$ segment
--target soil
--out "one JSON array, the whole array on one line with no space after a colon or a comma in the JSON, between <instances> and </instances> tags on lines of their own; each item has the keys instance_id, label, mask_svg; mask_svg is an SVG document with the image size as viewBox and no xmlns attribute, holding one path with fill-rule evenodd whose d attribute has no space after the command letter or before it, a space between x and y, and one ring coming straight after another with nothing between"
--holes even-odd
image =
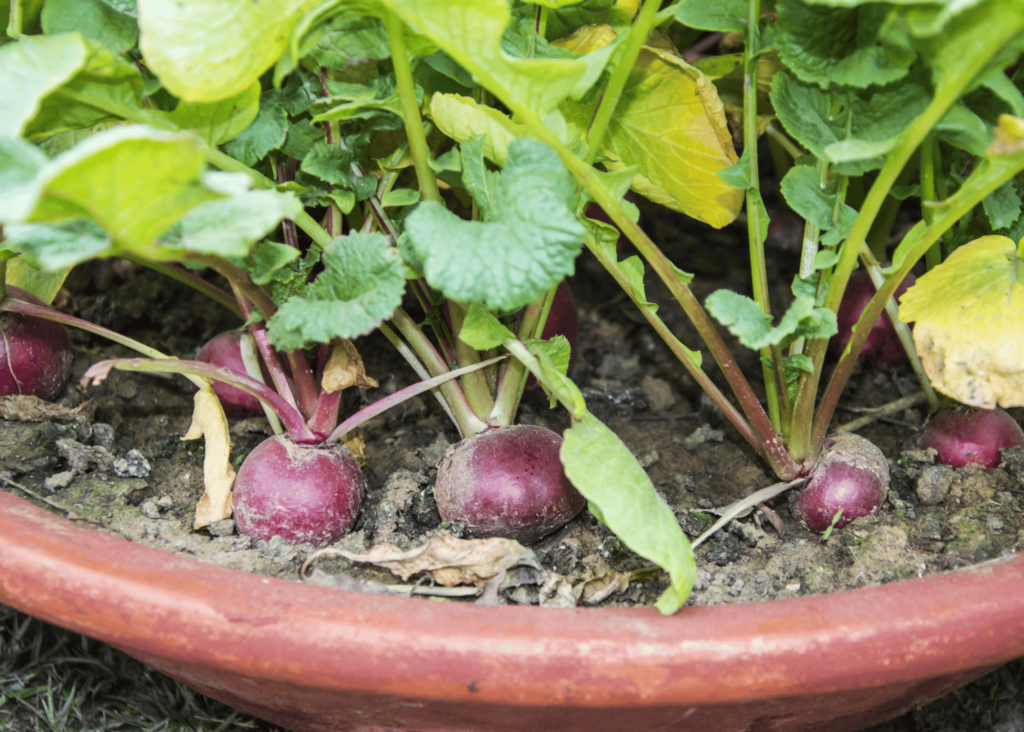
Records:
<instances>
[{"instance_id":1,"label":"soil","mask_svg":"<svg viewBox=\"0 0 1024 732\"><path fill-rule=\"evenodd\" d=\"M203 444L180 440L190 422L192 399L187 381L114 371L105 383L84 393L77 384L85 369L100 358L133 355L82 332L70 332L75 354L73 379L60 402L68 408L93 403L72 421L0 421L0 487L24 496L26 488L52 509L136 542L237 569L294 580L314 547L240 537L229 519L195 533L190 525L202 489ZM859 519L825 540L800 528L791 518L785 494L771 502L784 534L760 510L735 521L697 550L698 576L690 604L719 604L815 594L949 571L1016 551L1024 537L1024 450L1008 451L1003 466L987 473L938 467L915 443L926 415L922 408L911 408L861 430L889 457L892 483L886 502L876 515ZM581 386L591 411L616 432L635 454L692 539L717 519L711 511L777 481L698 388L594 260L584 255L571 282L581 316L578 355L571 377ZM454 427L431 398L415 398L364 425L367 497L354 531L334 546L357 554L384 542L408 549L439 533L458 533L461 527L442 525L431 495L438 461L458 437ZM61 301L63 309L180 357L191 357L207 338L238 323L196 293L146 270L90 264L73 272ZM652 604L667 584L662 573L638 571L650 567L586 512L532 547L542 566L577 587L591 579L634 573L600 603L611 606ZM747 253L737 228L715 231L663 214L649 228L676 265L696 275L692 289L702 299L721 286L748 292ZM356 342L378 389L346 394L344 414L413 382L414 376L385 340L371 335ZM886 373L859 369L852 377L836 422L918 391L909 369ZM489 602L554 605L576 603L575 595L551 591L542 573L526 573L508 581ZM317 565L327 575L346 574L367 592L402 582L388 571L336 557ZM782 243L770 250L768 281L780 312L787 303L792 272L780 265L796 258ZM648 278L648 298L665 305L660 313L685 344L697 343L695 331L662 287ZM232 424L234 465L271 432L265 418ZM562 431L570 425L565 412L533 401L522 406L519 421ZM730 340L746 374L759 372L756 353L744 353ZM724 389L720 373L705 352L706 369ZM1020 422L1024 411L1010 410Z\"/></svg>"}]
</instances>

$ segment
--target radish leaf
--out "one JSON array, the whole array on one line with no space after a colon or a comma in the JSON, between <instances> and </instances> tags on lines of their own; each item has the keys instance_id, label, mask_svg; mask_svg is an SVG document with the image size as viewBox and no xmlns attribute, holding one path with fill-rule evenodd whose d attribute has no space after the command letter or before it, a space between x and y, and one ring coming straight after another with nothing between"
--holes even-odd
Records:
<instances>
[{"instance_id":1,"label":"radish leaf","mask_svg":"<svg viewBox=\"0 0 1024 732\"><path fill-rule=\"evenodd\" d=\"M105 47L113 53L122 53L131 49L138 39L139 31L136 14L127 12L128 7L118 7L105 0L47 0L44 4L40 19L45 33L49 36L70 31L77 31L85 37Z\"/></svg>"},{"instance_id":2,"label":"radish leaf","mask_svg":"<svg viewBox=\"0 0 1024 732\"><path fill-rule=\"evenodd\" d=\"M75 75L86 61L87 49L80 36L72 33L64 36L36 38L26 37L17 43L12 43L0 48L0 67L5 70L0 76L0 99L5 100L0 107L0 135L17 136L36 115L44 98Z\"/></svg>"},{"instance_id":3,"label":"radish leaf","mask_svg":"<svg viewBox=\"0 0 1024 732\"><path fill-rule=\"evenodd\" d=\"M406 219L406 234L416 260L420 260L427 282L450 298L463 303L485 303L489 309L512 311L533 301L574 270L574 261L580 250L584 232L573 213L576 193L573 180L553 149L529 137L512 142L506 167L500 174L482 170L482 151L474 164L478 176L466 169L474 157L463 154L463 178L488 220L484 222L465 221L435 202L422 202Z\"/></svg>"},{"instance_id":4,"label":"radish leaf","mask_svg":"<svg viewBox=\"0 0 1024 732\"><path fill-rule=\"evenodd\" d=\"M632 551L664 568L671 577L670 585L657 601L656 608L665 615L674 613L683 605L691 592L696 575L695 561L688 541L672 511L656 491L652 482L629 449L613 432L587 411L579 422L565 432L560 455L567 477L598 511L602 520Z\"/></svg>"},{"instance_id":5,"label":"radish leaf","mask_svg":"<svg viewBox=\"0 0 1024 732\"><path fill-rule=\"evenodd\" d=\"M405 282L403 265L397 250L390 246L382 234L353 234L334 240L324 248L321 259L326 269L307 287L304 295L290 297L268 322L268 334L272 343L278 348L289 351L314 343L327 343L334 337L350 338L366 334L392 314L401 302Z\"/></svg>"}]
</instances>

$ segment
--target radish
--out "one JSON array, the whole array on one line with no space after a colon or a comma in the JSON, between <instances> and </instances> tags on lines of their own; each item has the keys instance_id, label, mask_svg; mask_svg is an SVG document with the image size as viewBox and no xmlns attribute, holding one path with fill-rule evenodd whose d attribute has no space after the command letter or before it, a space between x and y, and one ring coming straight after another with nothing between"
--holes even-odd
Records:
<instances>
[{"instance_id":1,"label":"radish","mask_svg":"<svg viewBox=\"0 0 1024 732\"><path fill-rule=\"evenodd\" d=\"M242 534L266 540L279 536L289 543L307 543L322 546L335 542L353 528L365 491L364 478L355 460L347 448L331 443L308 445L297 444L285 435L277 435L262 442L246 458L237 474L233 496L233 509L237 527Z\"/></svg>"},{"instance_id":2,"label":"radish","mask_svg":"<svg viewBox=\"0 0 1024 732\"><path fill-rule=\"evenodd\" d=\"M1024 447L1024 432L1015 420L1004 410L997 408L992 410L967 408L946 410L938 413L928 424L922 436L921 449L934 448L937 452L936 461L959 469L970 463L981 466L986 471L998 466L1002 460L999 450L1015 447Z\"/></svg>"},{"instance_id":3,"label":"radish","mask_svg":"<svg viewBox=\"0 0 1024 732\"><path fill-rule=\"evenodd\" d=\"M832 526L837 530L857 518L874 513L885 499L889 483L888 464L882 451L863 437L848 433L838 433L825 441L823 452L811 472L803 489L792 497L790 506L793 516L808 530L820 533ZM842 513L836 520L836 515L841 509Z\"/></svg>"},{"instance_id":4,"label":"radish","mask_svg":"<svg viewBox=\"0 0 1024 732\"><path fill-rule=\"evenodd\" d=\"M229 331L213 337L198 352L196 360L232 370L241 374L247 374L241 354L240 344L242 335L239 331ZM263 410L260 401L255 397L237 388L222 382L214 382L213 389L229 419L239 419L263 415ZM270 378L261 360L265 381Z\"/></svg>"},{"instance_id":5,"label":"radish","mask_svg":"<svg viewBox=\"0 0 1024 732\"><path fill-rule=\"evenodd\" d=\"M851 338L853 328L876 291L868 273L862 270L853 274L850 278L837 314L838 332L831 338L828 348L830 355L837 359L841 356ZM887 314L883 313L872 327L857 360L877 370L892 370L908 362L908 357ZM895 290L894 296L898 303L901 296L917 279L909 273Z\"/></svg>"},{"instance_id":6,"label":"radish","mask_svg":"<svg viewBox=\"0 0 1024 732\"><path fill-rule=\"evenodd\" d=\"M567 371L570 373L575 360L579 326L575 303L571 290L566 282L562 281L556 290L547 319L541 335L541 339L548 340L556 336L561 335L566 337L570 346L570 357ZM530 375L527 379L523 394L523 399L538 399L544 396L543 390L534 376Z\"/></svg>"},{"instance_id":7,"label":"radish","mask_svg":"<svg viewBox=\"0 0 1024 732\"><path fill-rule=\"evenodd\" d=\"M503 536L529 545L564 525L578 514L586 504L586 500L572 485L564 473L559 454L563 438L541 426L515 425L488 429L461 442L449 451L438 464L435 496L439 513L444 521L464 524L471 535L481 537Z\"/></svg>"},{"instance_id":8,"label":"radish","mask_svg":"<svg viewBox=\"0 0 1024 732\"><path fill-rule=\"evenodd\" d=\"M40 318L8 312L0 314L0 396L17 395L30 395L49 401L56 399L62 392L70 375L73 358L69 341L63 326L58 323ZM47 307L44 302L30 293L14 286L6 286L8 296L38 306Z\"/></svg>"}]
</instances>

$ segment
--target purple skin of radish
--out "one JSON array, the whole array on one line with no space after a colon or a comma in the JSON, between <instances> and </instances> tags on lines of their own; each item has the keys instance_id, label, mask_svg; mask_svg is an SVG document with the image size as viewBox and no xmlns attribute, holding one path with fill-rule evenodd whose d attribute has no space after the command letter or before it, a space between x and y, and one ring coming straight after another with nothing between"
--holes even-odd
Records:
<instances>
[{"instance_id":1,"label":"purple skin of radish","mask_svg":"<svg viewBox=\"0 0 1024 732\"><path fill-rule=\"evenodd\" d=\"M469 535L482 538L499 536L513 539L529 545L566 524L584 508L586 500L572 485L564 473L559 456L562 438L551 430L531 425L515 425L489 429L464 440L447 453L439 463L434 495L442 520L465 525Z\"/></svg>"},{"instance_id":2,"label":"purple skin of radish","mask_svg":"<svg viewBox=\"0 0 1024 732\"><path fill-rule=\"evenodd\" d=\"M824 451L811 472L803 489L790 498L791 514L808 530L821 534L830 527L837 513L841 508L843 512L833 527L838 530L855 519L874 513L885 499L889 484L888 464L883 453L873 444L860 436L848 433L838 433L825 441Z\"/></svg>"},{"instance_id":3,"label":"purple skin of radish","mask_svg":"<svg viewBox=\"0 0 1024 732\"><path fill-rule=\"evenodd\" d=\"M928 424L922 436L921 449L933 448L937 451L936 462L959 468L971 463L981 467L986 471L998 466L1002 459L1000 448L1024 447L1024 430L1007 412L998 408L992 410L967 408L946 410L938 413Z\"/></svg>"},{"instance_id":4,"label":"purple skin of radish","mask_svg":"<svg viewBox=\"0 0 1024 732\"><path fill-rule=\"evenodd\" d=\"M12 313L0 313L0 396L21 395L31 395L47 401L52 401L60 396L70 375L73 357L67 334L61 324L40 318ZM45 307L45 302L18 287L7 286L8 295L18 300Z\"/></svg>"},{"instance_id":5,"label":"purple skin of radish","mask_svg":"<svg viewBox=\"0 0 1024 732\"><path fill-rule=\"evenodd\" d=\"M230 331L215 336L202 347L197 355L196 360L231 370L243 374L247 374L241 354L240 343L242 333ZM219 400L228 419L241 419L264 414L260 401L255 397L231 385L214 381L213 389ZM269 374L266 373L261 360L265 381L269 381Z\"/></svg>"},{"instance_id":6,"label":"purple skin of radish","mask_svg":"<svg viewBox=\"0 0 1024 732\"><path fill-rule=\"evenodd\" d=\"M306 543L323 546L333 543L349 532L354 526L365 491L364 479L358 465L347 448L334 443L300 446L284 435L277 435L264 441L249 454L239 470L234 484L233 501L234 518L240 533L265 540L278 536L291 544Z\"/></svg>"},{"instance_id":7,"label":"purple skin of radish","mask_svg":"<svg viewBox=\"0 0 1024 732\"><path fill-rule=\"evenodd\" d=\"M566 337L571 349L568 369L570 373L575 360L579 326L576 308L572 293L567 283L563 281L556 290L551 306L548 317L541 335L541 340L548 340L556 336L561 335ZM538 399L544 396L543 388L539 385L534 376L530 375L527 379L523 394L523 400Z\"/></svg>"},{"instance_id":8,"label":"purple skin of radish","mask_svg":"<svg viewBox=\"0 0 1024 732\"><path fill-rule=\"evenodd\" d=\"M852 329L876 291L868 273L862 270L851 275L837 315L838 332L829 341L828 353L837 360L845 349L852 335ZM883 312L872 328L857 359L861 363L865 364L876 370L892 370L908 362L908 358L887 313ZM909 273L895 291L894 296L898 303L903 293L917 280Z\"/></svg>"}]
</instances>

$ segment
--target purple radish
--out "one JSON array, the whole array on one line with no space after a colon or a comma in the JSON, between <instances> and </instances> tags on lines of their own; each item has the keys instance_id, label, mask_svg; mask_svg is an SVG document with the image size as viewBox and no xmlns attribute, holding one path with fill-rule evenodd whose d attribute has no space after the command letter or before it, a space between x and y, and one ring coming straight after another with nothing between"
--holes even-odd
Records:
<instances>
[{"instance_id":1,"label":"purple radish","mask_svg":"<svg viewBox=\"0 0 1024 732\"><path fill-rule=\"evenodd\" d=\"M863 437L849 433L838 433L825 441L823 452L810 474L804 488L791 497L790 506L793 516L808 530L820 533L831 527L837 513L842 510L842 514L833 527L838 530L855 519L874 513L885 499L889 484L888 464L882 451Z\"/></svg>"},{"instance_id":2,"label":"purple radish","mask_svg":"<svg viewBox=\"0 0 1024 732\"><path fill-rule=\"evenodd\" d=\"M928 424L921 438L921 449L934 448L937 452L936 461L959 469L970 463L980 466L986 471L998 466L1002 459L999 450L1015 447L1024 447L1024 432L1015 420L1004 410L997 408L992 410L966 408L945 410L935 415Z\"/></svg>"},{"instance_id":3,"label":"purple radish","mask_svg":"<svg viewBox=\"0 0 1024 732\"><path fill-rule=\"evenodd\" d=\"M243 374L247 374L241 354L241 332L229 331L215 336L202 347L197 355L196 360ZM241 419L264 414L260 401L255 397L235 387L222 382L213 382L213 389L229 419ZM269 374L264 373L264 379L269 382Z\"/></svg>"},{"instance_id":4,"label":"purple radish","mask_svg":"<svg viewBox=\"0 0 1024 732\"><path fill-rule=\"evenodd\" d=\"M541 335L541 339L548 340L556 336L561 335L567 338L571 349L568 369L570 373L575 360L579 326L575 303L571 290L564 280L558 287L552 302L548 317ZM538 399L544 396L543 388L539 385L534 376L530 375L527 379L523 394L523 400Z\"/></svg>"},{"instance_id":5,"label":"purple radish","mask_svg":"<svg viewBox=\"0 0 1024 732\"><path fill-rule=\"evenodd\" d=\"M836 360L841 356L852 336L852 329L874 295L876 291L869 274L862 270L853 274L850 278L837 314L838 332L831 339L828 346L828 353ZM865 364L876 370L892 370L908 362L906 352L887 313L883 312L872 328L857 359L861 363ZM894 296L898 303L903 293L917 280L909 273L895 291Z\"/></svg>"},{"instance_id":6,"label":"purple radish","mask_svg":"<svg viewBox=\"0 0 1024 732\"><path fill-rule=\"evenodd\" d=\"M307 543L322 546L335 542L353 528L365 491L364 478L355 460L347 448L334 443L299 445L284 435L277 435L264 441L249 454L239 470L234 484L233 509L237 527L242 534L266 540L279 536L289 543Z\"/></svg>"},{"instance_id":7,"label":"purple radish","mask_svg":"<svg viewBox=\"0 0 1024 732\"><path fill-rule=\"evenodd\" d=\"M515 425L488 429L461 442L439 461L435 492L439 513L444 521L464 524L469 534L478 537L507 537L529 545L564 525L578 514L586 504L586 499L574 488L565 475L559 456L562 437L542 427L529 425Z\"/></svg>"},{"instance_id":8,"label":"purple radish","mask_svg":"<svg viewBox=\"0 0 1024 732\"><path fill-rule=\"evenodd\" d=\"M73 358L67 334L61 324L41 318L6 312L0 314L0 396L19 395L31 395L51 402L60 396L70 375ZM14 286L6 286L9 297L36 305L46 307L44 302L30 293Z\"/></svg>"}]
</instances>

